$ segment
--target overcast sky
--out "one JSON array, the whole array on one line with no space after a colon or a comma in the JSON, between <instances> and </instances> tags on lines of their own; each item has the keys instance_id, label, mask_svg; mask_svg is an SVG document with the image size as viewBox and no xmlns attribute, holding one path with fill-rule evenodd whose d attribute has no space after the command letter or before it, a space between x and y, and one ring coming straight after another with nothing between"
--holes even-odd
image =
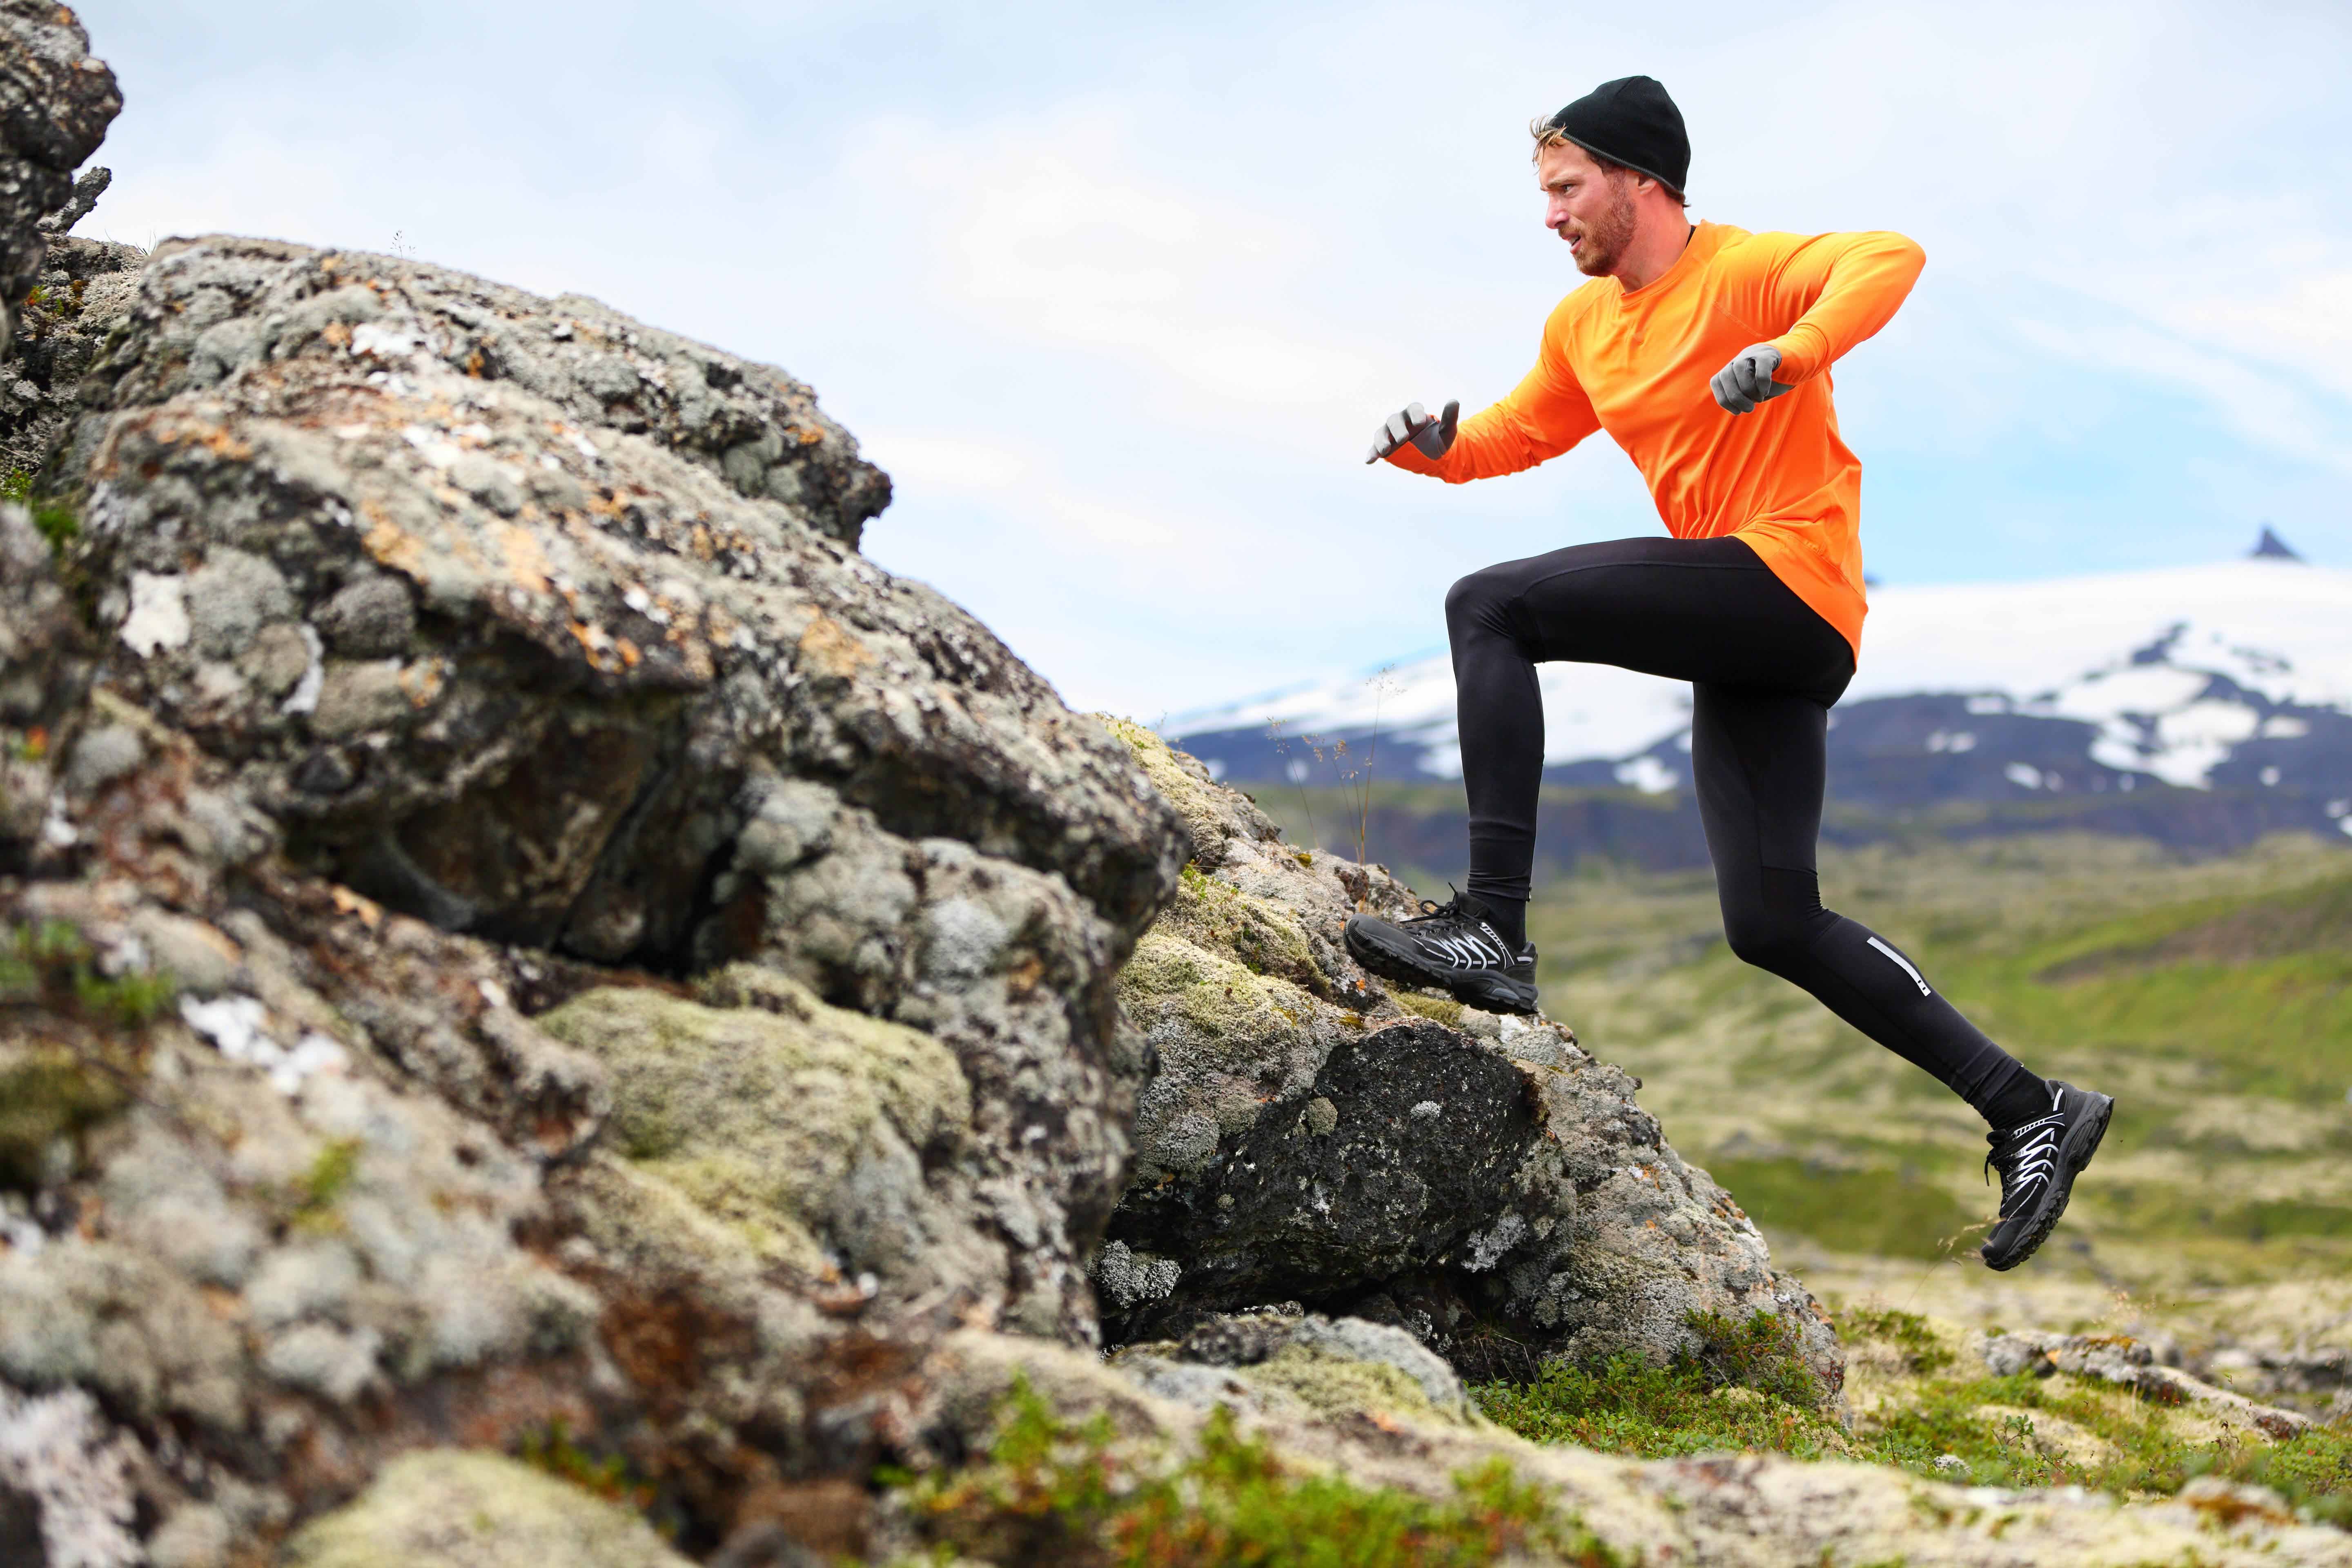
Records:
<instances>
[{"instance_id":1,"label":"overcast sky","mask_svg":"<svg viewBox=\"0 0 2352 1568\"><path fill-rule=\"evenodd\" d=\"M1840 419L1866 467L1864 542L1873 574L1892 584L2033 578L2220 559L2244 552L2265 520L2315 561L2352 564L2352 5L2316 4L1753 5L1071 5L440 0L368 7L232 0L91 0L80 12L127 100L100 158L117 180L82 231L133 242L217 230L410 254L550 293L572 289L804 378L896 479L898 500L866 534L872 557L950 593L1082 705L1159 716L1441 646L1444 586L1486 563L1660 527L1632 466L1604 437L1528 476L1451 488L1360 461L1375 424L1406 400L1484 406L1525 372L1549 308L1580 279L1539 218L1525 124L1609 77L1646 71L1674 92L1691 127L1693 213L1753 229L1899 228L1926 246L1929 267L1901 316L1838 367Z\"/></svg>"}]
</instances>

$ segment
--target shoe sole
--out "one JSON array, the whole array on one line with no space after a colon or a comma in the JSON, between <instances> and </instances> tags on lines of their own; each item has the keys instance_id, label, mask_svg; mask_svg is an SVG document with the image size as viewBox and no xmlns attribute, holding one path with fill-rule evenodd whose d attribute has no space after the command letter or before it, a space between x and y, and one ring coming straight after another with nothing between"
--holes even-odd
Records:
<instances>
[{"instance_id":1,"label":"shoe sole","mask_svg":"<svg viewBox=\"0 0 2352 1568\"><path fill-rule=\"evenodd\" d=\"M1464 1004L1489 1011L1532 1016L1537 1012L1538 989L1532 983L1513 981L1504 972L1489 970L1450 973L1426 968L1360 938L1352 922L1344 933L1347 950L1363 967L1393 981L1414 986L1433 986L1444 989Z\"/></svg>"},{"instance_id":2,"label":"shoe sole","mask_svg":"<svg viewBox=\"0 0 2352 1568\"><path fill-rule=\"evenodd\" d=\"M2100 1102L2067 1135L2061 1144L2062 1173L2043 1201L2043 1211L2006 1261L1996 1262L1989 1255L1983 1258L1988 1267L1997 1271L2011 1270L2031 1258L2054 1229L2070 1202L2073 1183L2095 1156L2111 1120L2114 1104L2113 1098L2084 1089L2084 1094L2093 1096Z\"/></svg>"}]
</instances>

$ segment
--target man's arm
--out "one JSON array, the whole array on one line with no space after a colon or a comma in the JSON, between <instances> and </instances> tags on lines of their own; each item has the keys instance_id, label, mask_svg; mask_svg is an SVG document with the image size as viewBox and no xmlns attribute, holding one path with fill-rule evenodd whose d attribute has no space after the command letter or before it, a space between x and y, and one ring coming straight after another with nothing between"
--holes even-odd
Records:
<instances>
[{"instance_id":1,"label":"man's arm","mask_svg":"<svg viewBox=\"0 0 2352 1568\"><path fill-rule=\"evenodd\" d=\"M1915 241L1889 231L1807 237L1780 234L1756 235L1748 244L1754 248L1753 293L1743 302L1752 310L1751 324L1762 331L1780 331L1767 342L1781 355L1771 380L1785 386L1808 380L1882 328L1902 304L1925 265L1925 252Z\"/></svg>"},{"instance_id":2,"label":"man's arm","mask_svg":"<svg viewBox=\"0 0 2352 1568\"><path fill-rule=\"evenodd\" d=\"M1454 441L1441 458L1430 458L1410 439L1396 446L1386 459L1398 467L1457 483L1524 470L1562 454L1601 427L1596 412L1569 367L1557 330L1560 322L1558 314L1547 328L1536 365L1506 398L1459 424Z\"/></svg>"}]
</instances>

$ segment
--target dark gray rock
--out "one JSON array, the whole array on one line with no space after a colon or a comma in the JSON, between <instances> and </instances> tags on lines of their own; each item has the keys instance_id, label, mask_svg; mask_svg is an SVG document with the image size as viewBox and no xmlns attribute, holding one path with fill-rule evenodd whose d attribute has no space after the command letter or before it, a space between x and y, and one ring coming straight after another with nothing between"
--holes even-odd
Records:
<instances>
[{"instance_id":1,"label":"dark gray rock","mask_svg":"<svg viewBox=\"0 0 2352 1568\"><path fill-rule=\"evenodd\" d=\"M1137 1189L1122 1203L1110 1235L1131 1250L1181 1261L1183 1307L1230 1306L1288 1297L1328 1295L1337 1282L1372 1280L1452 1263L1491 1268L1490 1250L1523 1187L1522 1170L1539 1142L1540 1104L1532 1083L1509 1061L1462 1034L1428 1022L1411 1020L1338 1045L1304 1091L1270 1103L1247 1130L1220 1137L1215 1152L1183 1181ZM1154 1332L1165 1298L1108 1320L1117 1338L1143 1338ZM1524 1232L1530 1220L1522 1215L1507 1234Z\"/></svg>"},{"instance_id":2,"label":"dark gray rock","mask_svg":"<svg viewBox=\"0 0 2352 1568\"><path fill-rule=\"evenodd\" d=\"M112 74L103 62L89 56L88 36L70 8L43 0L0 0L0 339L15 336L15 310L38 279L47 234L41 220L74 199L73 173L97 150L122 102Z\"/></svg>"}]
</instances>

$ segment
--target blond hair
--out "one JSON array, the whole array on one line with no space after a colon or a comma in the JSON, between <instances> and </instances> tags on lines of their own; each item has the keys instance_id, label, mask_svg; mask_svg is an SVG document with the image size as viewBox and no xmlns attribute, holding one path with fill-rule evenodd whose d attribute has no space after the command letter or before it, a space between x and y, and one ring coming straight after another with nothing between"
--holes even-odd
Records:
<instances>
[{"instance_id":1,"label":"blond hair","mask_svg":"<svg viewBox=\"0 0 2352 1568\"><path fill-rule=\"evenodd\" d=\"M1529 131L1534 142L1530 162L1538 162L1544 151L1559 146L1575 146L1584 153L1612 179L1626 176L1651 180L1681 205L1687 207L1689 200L1682 191L1660 178L1633 168L1589 147L1569 136L1548 118L1538 117L1530 121Z\"/></svg>"}]
</instances>

